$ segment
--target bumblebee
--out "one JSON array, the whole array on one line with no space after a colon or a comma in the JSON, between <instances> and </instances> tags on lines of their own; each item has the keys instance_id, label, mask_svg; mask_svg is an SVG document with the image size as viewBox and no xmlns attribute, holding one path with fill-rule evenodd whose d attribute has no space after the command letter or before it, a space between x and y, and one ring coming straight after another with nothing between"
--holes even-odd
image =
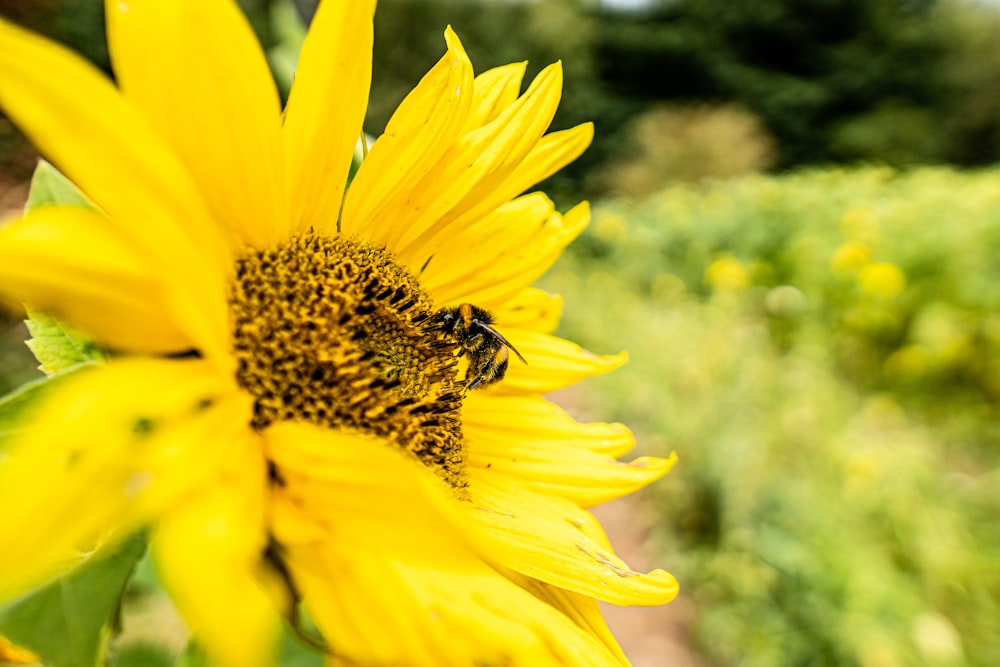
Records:
<instances>
[{"instance_id":1,"label":"bumblebee","mask_svg":"<svg viewBox=\"0 0 1000 667\"><path fill-rule=\"evenodd\" d=\"M441 330L455 338L462 348L461 354L468 356L469 364L465 381L467 389L489 386L502 380L507 370L510 350L526 365L526 360L509 341L494 328L492 315L483 309L465 302L456 308L442 308L435 315Z\"/></svg>"}]
</instances>

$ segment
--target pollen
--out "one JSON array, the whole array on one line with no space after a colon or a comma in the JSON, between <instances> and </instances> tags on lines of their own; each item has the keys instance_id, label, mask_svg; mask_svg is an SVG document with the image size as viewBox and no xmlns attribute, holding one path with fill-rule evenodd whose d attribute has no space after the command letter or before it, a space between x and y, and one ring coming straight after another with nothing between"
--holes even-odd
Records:
<instances>
[{"instance_id":1,"label":"pollen","mask_svg":"<svg viewBox=\"0 0 1000 667\"><path fill-rule=\"evenodd\" d=\"M436 325L432 300L412 276L385 249L343 237L324 237L308 234L294 237L277 248L250 252L238 259L230 299L238 383L255 398L252 426L260 431L279 421L298 421L374 435L408 451L458 489L465 488L465 461L460 416L463 392L457 377L458 344Z\"/></svg>"}]
</instances>

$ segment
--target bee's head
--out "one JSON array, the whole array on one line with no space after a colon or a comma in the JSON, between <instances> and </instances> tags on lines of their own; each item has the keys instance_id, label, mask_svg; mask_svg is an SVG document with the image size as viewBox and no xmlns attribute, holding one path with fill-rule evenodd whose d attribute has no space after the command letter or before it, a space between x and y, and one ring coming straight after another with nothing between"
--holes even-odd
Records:
<instances>
[{"instance_id":1,"label":"bee's head","mask_svg":"<svg viewBox=\"0 0 1000 667\"><path fill-rule=\"evenodd\" d=\"M435 319L439 327L447 333L453 333L461 322L463 328L467 327L462 316L459 308L443 308L437 312Z\"/></svg>"}]
</instances>

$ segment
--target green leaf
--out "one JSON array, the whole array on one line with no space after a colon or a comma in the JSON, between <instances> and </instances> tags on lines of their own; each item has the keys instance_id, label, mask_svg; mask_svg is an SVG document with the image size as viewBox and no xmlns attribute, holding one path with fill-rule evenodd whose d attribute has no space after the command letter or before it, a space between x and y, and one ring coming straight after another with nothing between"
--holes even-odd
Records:
<instances>
[{"instance_id":1,"label":"green leaf","mask_svg":"<svg viewBox=\"0 0 1000 667\"><path fill-rule=\"evenodd\" d=\"M311 647L307 646L295 637L286 627L283 635L279 665L283 667L322 667L326 658L324 654Z\"/></svg>"},{"instance_id":2,"label":"green leaf","mask_svg":"<svg viewBox=\"0 0 1000 667\"><path fill-rule=\"evenodd\" d=\"M82 565L67 575L27 594L0 608L0 633L39 656L47 667L97 667L104 664L108 640L112 633L125 587L146 546L146 535L141 533L98 552Z\"/></svg>"},{"instance_id":3,"label":"green leaf","mask_svg":"<svg viewBox=\"0 0 1000 667\"><path fill-rule=\"evenodd\" d=\"M57 373L83 362L104 360L104 356L98 348L64 326L51 317L29 309L27 325L33 338L26 344L39 361L41 370L49 375ZM25 213L42 206L57 205L93 207L79 189L48 162L41 159L32 177Z\"/></svg>"},{"instance_id":4,"label":"green leaf","mask_svg":"<svg viewBox=\"0 0 1000 667\"><path fill-rule=\"evenodd\" d=\"M25 214L38 207L48 205L58 205L81 206L93 209L93 206L81 191L52 165L44 160L40 160L32 177L27 201L25 207Z\"/></svg>"},{"instance_id":5,"label":"green leaf","mask_svg":"<svg viewBox=\"0 0 1000 667\"><path fill-rule=\"evenodd\" d=\"M28 383L0 398L0 447L2 447L9 436L21 424L28 420L32 411L38 406L47 394L61 384L70 376L82 370L92 364L80 364L68 368L49 378L42 378Z\"/></svg>"},{"instance_id":6,"label":"green leaf","mask_svg":"<svg viewBox=\"0 0 1000 667\"><path fill-rule=\"evenodd\" d=\"M52 317L29 308L26 324L32 337L26 344L40 363L39 369L50 376L82 363L93 361L106 361L106 356L98 346L88 341Z\"/></svg>"}]
</instances>

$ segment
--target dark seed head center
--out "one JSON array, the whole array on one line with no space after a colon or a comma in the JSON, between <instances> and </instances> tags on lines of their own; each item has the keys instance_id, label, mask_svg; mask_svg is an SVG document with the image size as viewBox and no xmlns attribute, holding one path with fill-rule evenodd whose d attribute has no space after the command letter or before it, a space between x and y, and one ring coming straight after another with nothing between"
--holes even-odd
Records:
<instances>
[{"instance_id":1,"label":"dark seed head center","mask_svg":"<svg viewBox=\"0 0 1000 667\"><path fill-rule=\"evenodd\" d=\"M384 249L343 237L322 237L306 233L274 249L254 251L238 259L230 301L234 329L233 348L238 363L237 380L255 399L254 427L261 430L278 421L298 421L375 435L409 451L442 475L453 487L464 487L464 455L460 417L462 389L456 381L458 346L435 322L432 301L413 276L394 261L393 256Z\"/></svg>"}]
</instances>

